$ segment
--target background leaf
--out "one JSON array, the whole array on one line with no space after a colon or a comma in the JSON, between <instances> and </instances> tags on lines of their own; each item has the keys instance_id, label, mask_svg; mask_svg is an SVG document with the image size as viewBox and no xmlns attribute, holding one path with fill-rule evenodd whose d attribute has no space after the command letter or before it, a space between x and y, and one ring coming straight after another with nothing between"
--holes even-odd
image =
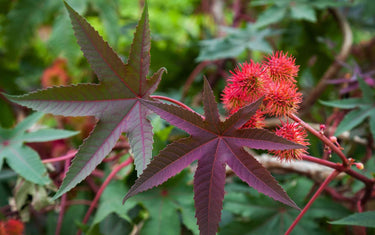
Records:
<instances>
[{"instance_id":1,"label":"background leaf","mask_svg":"<svg viewBox=\"0 0 375 235\"><path fill-rule=\"evenodd\" d=\"M297 3L296 5L290 8L290 13L292 18L297 19L303 19L312 22L316 22L317 18L316 19L316 14L313 8L308 6L307 4L299 4Z\"/></svg>"},{"instance_id":2,"label":"background leaf","mask_svg":"<svg viewBox=\"0 0 375 235\"><path fill-rule=\"evenodd\" d=\"M62 139L68 138L78 134L80 132L74 131L65 130L53 129L41 129L33 132L29 132L24 134L21 139L26 142L44 142L53 140Z\"/></svg>"},{"instance_id":3,"label":"background leaf","mask_svg":"<svg viewBox=\"0 0 375 235\"><path fill-rule=\"evenodd\" d=\"M22 146L17 148L9 148L6 156L7 162L11 168L26 179L37 184L41 184L42 185L50 183L50 181L45 167L42 163L37 152L26 146Z\"/></svg>"},{"instance_id":4,"label":"background leaf","mask_svg":"<svg viewBox=\"0 0 375 235\"><path fill-rule=\"evenodd\" d=\"M38 154L36 151L29 147L24 145L25 142L39 142L50 141L70 137L77 134L79 132L53 129L40 129L33 132L25 132L29 129L44 115L41 113L33 113L27 117L14 128L12 129L4 129L0 127L0 171L5 158L10 167L20 175L26 179L37 184L42 184L42 185L50 183L49 177L47 171Z\"/></svg>"},{"instance_id":5,"label":"background leaf","mask_svg":"<svg viewBox=\"0 0 375 235\"><path fill-rule=\"evenodd\" d=\"M106 217L112 213L116 214L121 218L130 222L131 220L127 214L135 205L135 201L131 200L125 205L121 204L123 193L128 190L125 185L120 181L112 181L106 188L102 195L100 199L100 203L94 218L92 225L102 222Z\"/></svg>"},{"instance_id":6,"label":"background leaf","mask_svg":"<svg viewBox=\"0 0 375 235\"><path fill-rule=\"evenodd\" d=\"M34 36L33 34L37 26L39 26L45 19L48 14L46 12L48 5L49 0L34 1L32 0L25 0L21 1L18 1L14 9L7 15L7 19L8 23L5 29L6 40L5 40L7 51L15 57L19 56L20 54L25 48L29 39ZM43 12L45 14L39 14L39 12ZM19 17L21 15L24 17Z\"/></svg>"},{"instance_id":7,"label":"background leaf","mask_svg":"<svg viewBox=\"0 0 375 235\"><path fill-rule=\"evenodd\" d=\"M357 109L352 111L346 115L342 121L340 123L335 132L336 137L345 131L350 130L358 125L366 119L371 113L375 111L375 108L371 109L366 109L360 108L362 109Z\"/></svg>"},{"instance_id":8,"label":"background leaf","mask_svg":"<svg viewBox=\"0 0 375 235\"><path fill-rule=\"evenodd\" d=\"M281 9L277 7L271 7L265 11L260 15L259 16L256 22L256 26L261 27L267 26L268 25L274 23L280 22L285 16L287 12L286 9Z\"/></svg>"},{"instance_id":9,"label":"background leaf","mask_svg":"<svg viewBox=\"0 0 375 235\"><path fill-rule=\"evenodd\" d=\"M375 211L369 211L361 213L356 213L348 216L341 219L329 222L329 223L333 224L342 225L349 225L362 226L375 228L375 224L373 222L375 219Z\"/></svg>"},{"instance_id":10,"label":"background leaf","mask_svg":"<svg viewBox=\"0 0 375 235\"><path fill-rule=\"evenodd\" d=\"M320 100L319 102L322 104L327 106L340 108L345 109L350 109L354 108L359 107L364 104L363 103L361 98L350 98L352 99L347 99L331 101L324 101Z\"/></svg>"},{"instance_id":11,"label":"background leaf","mask_svg":"<svg viewBox=\"0 0 375 235\"><path fill-rule=\"evenodd\" d=\"M255 51L268 52L272 52L272 48L266 40L266 38L271 36L280 34L282 31L266 29L261 30L257 24L247 24L245 29L227 28L222 29L227 32L226 36L222 38L216 38L212 39L204 40L199 43L201 48L200 53L196 60L198 61L209 60L215 60L225 58L230 58L235 57L239 55L247 49Z\"/></svg>"}]
</instances>

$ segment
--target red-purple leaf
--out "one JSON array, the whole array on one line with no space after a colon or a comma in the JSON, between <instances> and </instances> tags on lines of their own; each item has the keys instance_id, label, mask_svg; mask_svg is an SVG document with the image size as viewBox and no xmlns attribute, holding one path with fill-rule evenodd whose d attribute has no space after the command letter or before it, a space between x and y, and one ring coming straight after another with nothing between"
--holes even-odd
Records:
<instances>
[{"instance_id":1,"label":"red-purple leaf","mask_svg":"<svg viewBox=\"0 0 375 235\"><path fill-rule=\"evenodd\" d=\"M194 161L198 159L201 155L200 150L201 143L191 138L185 138L174 142L166 148L160 152L158 156L149 164L140 177L133 186L128 192L124 199L124 202L130 197L138 193L159 185L166 181L170 178L175 175L181 171Z\"/></svg>"},{"instance_id":2,"label":"red-purple leaf","mask_svg":"<svg viewBox=\"0 0 375 235\"><path fill-rule=\"evenodd\" d=\"M65 2L64 2L70 16L74 31L77 41L81 48L86 58L94 71L98 77L103 83L107 83L116 86L120 86L120 90L128 89L127 92L131 92L136 95L136 92L128 85L124 79L125 77L125 65L117 55L107 43L101 37L93 27L82 17L76 12Z\"/></svg>"},{"instance_id":3,"label":"red-purple leaf","mask_svg":"<svg viewBox=\"0 0 375 235\"><path fill-rule=\"evenodd\" d=\"M223 130L236 130L242 127L250 118L252 116L255 114L259 106L262 102L263 98L261 98L253 103L253 105L251 105L245 106L240 109L229 118L226 119L223 124Z\"/></svg>"},{"instance_id":4,"label":"red-purple leaf","mask_svg":"<svg viewBox=\"0 0 375 235\"><path fill-rule=\"evenodd\" d=\"M54 87L30 93L23 96L14 96L6 95L10 100L33 109L57 115L72 116L95 116L98 120L97 124L93 131L80 147L60 188L54 198L58 197L75 186L91 173L96 167L112 149L122 132L126 132L134 155L137 173L141 174L151 159L153 140L152 127L147 117L150 111L141 101L150 99L149 95L155 92L165 68L161 69L147 80L150 62L150 36L147 7L145 6L142 16L137 26L129 57L128 63L124 64L117 55L88 22L65 3L67 9L69 13L78 43L92 68L100 80L100 84L81 84L62 87Z\"/></svg>"},{"instance_id":5,"label":"red-purple leaf","mask_svg":"<svg viewBox=\"0 0 375 235\"><path fill-rule=\"evenodd\" d=\"M194 198L196 211L196 215L199 227L200 233L210 235L210 234L215 235L221 218L221 213L224 197L225 175L225 162L220 158L220 154L213 152L209 155L198 160L198 167L195 174L194 181ZM212 151L221 151L220 147L217 149L213 148Z\"/></svg>"},{"instance_id":6,"label":"red-purple leaf","mask_svg":"<svg viewBox=\"0 0 375 235\"><path fill-rule=\"evenodd\" d=\"M182 170L185 166L198 159L198 168L194 179L196 214L201 234L215 234L220 220L222 205L222 201L224 197L225 164L228 164L241 179L257 190L277 200L293 207L298 208L267 170L256 161L253 157L244 151L243 146L258 149L292 149L305 147L282 138L266 130L260 129L239 129L256 111L261 103L259 100L243 108L223 122L219 118L217 106L213 92L205 79L203 98L205 118L201 117L197 114L177 106L152 101L142 100L144 104L167 121L191 134L190 138L180 140L169 145L154 158L129 191L124 200L138 193L159 185Z\"/></svg>"},{"instance_id":7,"label":"red-purple leaf","mask_svg":"<svg viewBox=\"0 0 375 235\"><path fill-rule=\"evenodd\" d=\"M250 186L262 193L272 198L292 207L299 209L297 205L289 198L283 189L279 186L277 182L267 170L253 157L247 153L244 149L236 147L232 147L228 145L228 146L232 152L232 157L228 159L227 163L230 168L234 171L236 175Z\"/></svg>"}]
</instances>

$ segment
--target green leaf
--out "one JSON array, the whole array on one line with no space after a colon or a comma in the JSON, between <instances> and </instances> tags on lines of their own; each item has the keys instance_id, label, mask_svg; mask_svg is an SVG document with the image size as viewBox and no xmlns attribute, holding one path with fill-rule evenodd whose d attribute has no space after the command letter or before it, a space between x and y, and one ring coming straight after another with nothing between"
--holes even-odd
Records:
<instances>
[{"instance_id":1,"label":"green leaf","mask_svg":"<svg viewBox=\"0 0 375 235\"><path fill-rule=\"evenodd\" d=\"M12 126L14 123L15 122L14 111L11 105L7 102L0 96L0 114L1 112L0 126L8 128ZM2 75L2 79L6 80L5 76ZM1 87L4 89L5 88L1 86L1 83L0 86Z\"/></svg>"},{"instance_id":2,"label":"green leaf","mask_svg":"<svg viewBox=\"0 0 375 235\"><path fill-rule=\"evenodd\" d=\"M92 3L99 13L104 25L104 29L108 38L109 43L113 45L117 45L118 40L120 37L120 28L119 24L120 20L119 16L118 11L119 6L117 1L113 0L107 1L109 0L96 0L92 2Z\"/></svg>"},{"instance_id":3,"label":"green leaf","mask_svg":"<svg viewBox=\"0 0 375 235\"><path fill-rule=\"evenodd\" d=\"M198 61L210 60L214 60L222 58L231 58L236 56L240 54L244 51L246 47L238 41L225 38L218 38L216 39L204 40L199 43L201 48L199 56L195 59Z\"/></svg>"},{"instance_id":4,"label":"green leaf","mask_svg":"<svg viewBox=\"0 0 375 235\"><path fill-rule=\"evenodd\" d=\"M68 138L78 134L79 133L78 131L74 131L55 129L41 129L36 131L27 133L24 134L21 139L26 142L43 142L55 140Z\"/></svg>"},{"instance_id":5,"label":"green leaf","mask_svg":"<svg viewBox=\"0 0 375 235\"><path fill-rule=\"evenodd\" d=\"M101 234L108 234L109 230L111 235L117 235L132 234L133 228L133 226L128 222L122 218L117 215L112 213L104 219L100 225L99 224ZM88 235L93 235L93 233L88 233Z\"/></svg>"},{"instance_id":6,"label":"green leaf","mask_svg":"<svg viewBox=\"0 0 375 235\"><path fill-rule=\"evenodd\" d=\"M375 112L375 106L374 108L368 109L366 108L356 109L348 113L340 123L335 132L336 137L337 136L341 134L345 131L350 130L358 125L362 122L373 112Z\"/></svg>"},{"instance_id":7,"label":"green leaf","mask_svg":"<svg viewBox=\"0 0 375 235\"><path fill-rule=\"evenodd\" d=\"M298 20L306 20L311 22L315 22L317 21L316 14L313 8L310 6L306 4L296 4L296 5L291 7L290 9L291 17Z\"/></svg>"},{"instance_id":8,"label":"green leaf","mask_svg":"<svg viewBox=\"0 0 375 235\"><path fill-rule=\"evenodd\" d=\"M263 27L267 25L279 22L285 17L286 13L287 13L286 8L282 8L274 6L269 8L260 15L257 20L255 24L258 27Z\"/></svg>"},{"instance_id":9,"label":"green leaf","mask_svg":"<svg viewBox=\"0 0 375 235\"><path fill-rule=\"evenodd\" d=\"M27 130L39 120L43 117L44 114L39 112L34 112L34 113L28 116L14 128L14 135L16 135L25 134L23 133Z\"/></svg>"},{"instance_id":10,"label":"green leaf","mask_svg":"<svg viewBox=\"0 0 375 235\"><path fill-rule=\"evenodd\" d=\"M181 227L177 212L175 205L170 198L167 198L158 196L153 198L153 200L148 200L144 202L150 214L150 218L146 221L142 229L140 234L145 235L162 235L166 234L171 235L177 235L181 234Z\"/></svg>"},{"instance_id":11,"label":"green leaf","mask_svg":"<svg viewBox=\"0 0 375 235\"><path fill-rule=\"evenodd\" d=\"M4 162L4 160L5 156L9 153L1 153L0 156L0 173L2 170L3 164ZM2 149L1 151L3 151Z\"/></svg>"},{"instance_id":12,"label":"green leaf","mask_svg":"<svg viewBox=\"0 0 375 235\"><path fill-rule=\"evenodd\" d=\"M279 30L272 30L268 29L260 30L258 25L248 24L245 29L230 28L228 27L222 29L228 34L225 37L206 40L203 40L199 42L201 48L200 53L196 60L198 61L209 60L213 60L225 58L230 58L235 57L239 55L247 49L254 50L252 51L272 52L272 48L269 44L264 38L279 34L282 32Z\"/></svg>"},{"instance_id":13,"label":"green leaf","mask_svg":"<svg viewBox=\"0 0 375 235\"><path fill-rule=\"evenodd\" d=\"M187 207L189 206L184 206L181 210L182 223L195 235L197 235L199 234L199 230L196 219L195 218L195 214L193 206Z\"/></svg>"},{"instance_id":14,"label":"green leaf","mask_svg":"<svg viewBox=\"0 0 375 235\"><path fill-rule=\"evenodd\" d=\"M331 8L335 8L345 6L349 6L353 4L353 2L347 0L339 1L334 1L320 0L316 0L314 1L309 1L308 3L315 8L320 9L325 9L331 7Z\"/></svg>"},{"instance_id":15,"label":"green leaf","mask_svg":"<svg viewBox=\"0 0 375 235\"><path fill-rule=\"evenodd\" d=\"M374 100L375 93L374 89L371 88L368 84L363 81L363 79L359 78L358 81L360 87L362 91L362 102L370 105L374 104L375 98Z\"/></svg>"},{"instance_id":16,"label":"green leaf","mask_svg":"<svg viewBox=\"0 0 375 235\"><path fill-rule=\"evenodd\" d=\"M319 100L319 104L320 103L326 106L335 107L345 109L352 109L358 107L363 106L363 103L362 98L351 98L349 99L343 99L331 101L325 101Z\"/></svg>"},{"instance_id":17,"label":"green leaf","mask_svg":"<svg viewBox=\"0 0 375 235\"><path fill-rule=\"evenodd\" d=\"M255 235L260 234L275 235L284 234L295 218L298 216L299 212L285 206L281 204L271 200L263 195L251 190L247 189L235 181L226 188L227 193L224 200L224 210L232 214L232 219L221 228L220 235L229 235L236 231L236 234L253 234ZM326 234L316 221L326 220L327 218L332 219L341 217L349 212L346 208L335 202L327 198L319 197L297 225L291 234L294 235L304 234L315 235ZM290 179L286 185L283 185L289 195L293 195L296 201L300 201L300 204L306 204L305 198L313 184L311 180L295 177Z\"/></svg>"},{"instance_id":18,"label":"green leaf","mask_svg":"<svg viewBox=\"0 0 375 235\"><path fill-rule=\"evenodd\" d=\"M48 0L41 0L37 1L33 0L25 0L21 1L17 1L15 7L11 10L7 16L7 23L4 25L6 26L4 30L6 48L8 53L14 57L12 58L17 58L24 50L29 43L29 40L32 38L36 28L43 22L46 15L46 8Z\"/></svg>"},{"instance_id":19,"label":"green leaf","mask_svg":"<svg viewBox=\"0 0 375 235\"><path fill-rule=\"evenodd\" d=\"M133 208L136 204L135 200L130 200L129 204L122 205L123 193L128 190L125 186L121 181L112 181L106 188L101 197L99 205L92 224L93 225L97 224L104 220L106 217L112 213L116 214L123 219L131 222L131 220L127 214L129 210Z\"/></svg>"},{"instance_id":20,"label":"green leaf","mask_svg":"<svg viewBox=\"0 0 375 235\"><path fill-rule=\"evenodd\" d=\"M82 58L82 54L74 36L74 32L71 26L68 14L60 14L55 20L52 26L52 31L50 37L47 42L48 49L50 50L52 54L62 56L68 58L70 62L74 63L78 63L79 59ZM64 35L63 37L60 35Z\"/></svg>"},{"instance_id":21,"label":"green leaf","mask_svg":"<svg viewBox=\"0 0 375 235\"><path fill-rule=\"evenodd\" d=\"M25 142L39 142L48 141L66 138L77 134L77 132L64 130L48 129L42 129L32 132L25 132L31 127L44 115L41 113L33 113L27 117L13 129L4 129L0 127L0 170L2 169L2 165L5 158L9 166L20 175L26 179L37 184L46 184L50 182L48 177L46 168L40 159L38 153L29 147L24 145Z\"/></svg>"},{"instance_id":22,"label":"green leaf","mask_svg":"<svg viewBox=\"0 0 375 235\"><path fill-rule=\"evenodd\" d=\"M37 184L46 184L50 183L49 177L48 177L46 169L44 165L40 160L39 155L32 149L26 146L22 146L16 148L8 147L7 151L8 155L6 155L8 165L16 172L23 177L28 180Z\"/></svg>"},{"instance_id":23,"label":"green leaf","mask_svg":"<svg viewBox=\"0 0 375 235\"><path fill-rule=\"evenodd\" d=\"M374 140L375 138L375 112L373 112L369 118L370 133L371 131L373 138Z\"/></svg>"},{"instance_id":24,"label":"green leaf","mask_svg":"<svg viewBox=\"0 0 375 235\"><path fill-rule=\"evenodd\" d=\"M196 219L194 217L194 206L192 186L187 183L191 180L191 173L186 170L179 173L176 177L172 178L163 184L158 188L153 189L138 195L133 199L142 203L149 213L149 217L146 221L141 231L141 234L164 234L177 235L181 234L181 223L179 217L179 211L181 214L183 223L197 235L199 232Z\"/></svg>"},{"instance_id":25,"label":"green leaf","mask_svg":"<svg viewBox=\"0 0 375 235\"><path fill-rule=\"evenodd\" d=\"M347 225L362 226L375 228L375 222L374 224L375 218L375 211L369 211L361 213L356 213L343 218L338 220L329 222L329 223L333 224L342 225Z\"/></svg>"}]
</instances>

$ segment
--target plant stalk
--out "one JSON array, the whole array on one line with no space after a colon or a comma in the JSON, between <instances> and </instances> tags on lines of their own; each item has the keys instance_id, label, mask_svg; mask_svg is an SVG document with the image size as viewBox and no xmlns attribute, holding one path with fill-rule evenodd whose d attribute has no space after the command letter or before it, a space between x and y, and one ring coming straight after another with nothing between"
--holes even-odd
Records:
<instances>
[{"instance_id":1,"label":"plant stalk","mask_svg":"<svg viewBox=\"0 0 375 235\"><path fill-rule=\"evenodd\" d=\"M292 224L286 232L285 235L289 235L301 219L303 216L305 214L312 204L317 198L324 189L340 172L341 171L335 170L327 177L318 189L313 196L309 201L301 212L293 222Z\"/></svg>"}]
</instances>

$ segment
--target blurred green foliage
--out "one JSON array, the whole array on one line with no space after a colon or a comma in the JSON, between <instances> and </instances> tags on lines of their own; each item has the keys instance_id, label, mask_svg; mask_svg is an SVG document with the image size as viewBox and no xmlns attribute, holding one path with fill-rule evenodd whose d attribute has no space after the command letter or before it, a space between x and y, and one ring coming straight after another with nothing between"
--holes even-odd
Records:
<instances>
[{"instance_id":1,"label":"blurred green foliage","mask_svg":"<svg viewBox=\"0 0 375 235\"><path fill-rule=\"evenodd\" d=\"M157 92L181 99L183 88L192 72L203 62L209 64L194 74L185 102L198 110L203 74L207 76L215 87L218 102L227 76L237 63L252 59L258 62L274 50L282 50L294 56L300 68L298 84L306 97L333 62L342 45L343 36L338 23L331 13L332 9L339 10L348 21L353 33L353 45L346 63L351 64L357 63L365 71L375 70L375 0L276 0L262 1L148 0L152 41L151 56L151 74L161 67L166 67L169 73L164 76ZM66 61L63 69L70 79L68 83L97 82L97 78L84 58L75 39L68 15L61 0L0 0L0 92L19 94L42 88L42 79L58 58ZM107 234L110 229L112 234L127 234L140 230L142 234L154 234L156 228L169 232L163 234L197 234L192 197L192 172L186 171L159 187L138 196L124 206L120 202L136 177L133 169L127 169L130 173L124 173L121 178L111 182L104 192L94 215L87 225L80 224L88 206L79 203L70 205L64 215L61 234L74 234L80 226L89 234ZM251 189L234 177L228 175L225 200L219 234L282 234L299 213L275 202ZM140 15L144 0L68 0L69 4L89 21L119 55L126 62L136 23ZM294 234L332 234L355 233L344 226L327 225L327 220L335 220L349 215L350 211L327 195L316 201L309 212L296 228ZM289 194L301 208L307 203L309 191L314 187L313 181L298 175L275 175ZM26 231L31 234L55 234L58 215L50 205L49 209L30 217ZM11 204L7 198L15 197L13 190L17 182L16 174L5 165L0 173L0 220L4 218ZM154 156L174 139L182 135L181 131L174 129L157 117L153 117L154 133ZM22 116L28 115L29 111L10 103L0 93L0 126L4 128L14 127ZM305 122L323 123L335 111L320 104L316 104L308 111ZM359 159L365 159L365 148L350 138L343 143L346 153ZM331 187L346 187L345 196L353 196L364 186L358 181L353 182L348 176ZM43 199L40 192L53 191L47 187L36 193L36 185L28 186L21 199L25 206L32 200ZM69 194L69 200L76 202L91 200L96 194L83 185L83 191L77 190ZM320 99L325 100L341 99L339 89L332 85L325 90ZM322 154L324 147L316 138L311 138L310 154L317 157ZM368 124L362 121L352 132L366 139L370 134ZM366 175L374 174L373 158L365 164ZM349 69L341 69L337 77L344 77L354 72ZM89 132L84 121L73 126ZM110 168L104 163L98 167L107 175ZM58 120L66 128L75 121ZM155 218L162 215L163 225ZM103 179L95 179L95 183L101 184ZM62 166L56 163L56 168L61 170ZM358 97L358 90L352 94ZM21 213L29 213L28 208Z\"/></svg>"}]
</instances>

